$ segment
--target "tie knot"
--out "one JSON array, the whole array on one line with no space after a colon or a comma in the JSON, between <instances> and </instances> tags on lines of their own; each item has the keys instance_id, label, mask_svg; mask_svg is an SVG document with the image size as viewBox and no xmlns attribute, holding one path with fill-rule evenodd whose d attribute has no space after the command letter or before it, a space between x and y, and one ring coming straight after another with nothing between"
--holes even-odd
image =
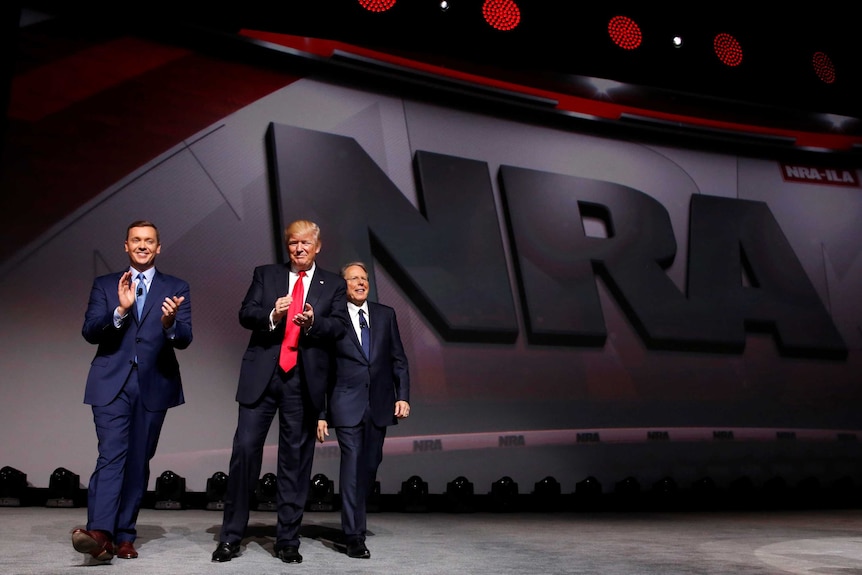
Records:
<instances>
[{"instance_id":1,"label":"tie knot","mask_svg":"<svg viewBox=\"0 0 862 575\"><path fill-rule=\"evenodd\" d=\"M299 271L298 274L299 278L301 278L305 277L306 273L305 271Z\"/></svg>"}]
</instances>

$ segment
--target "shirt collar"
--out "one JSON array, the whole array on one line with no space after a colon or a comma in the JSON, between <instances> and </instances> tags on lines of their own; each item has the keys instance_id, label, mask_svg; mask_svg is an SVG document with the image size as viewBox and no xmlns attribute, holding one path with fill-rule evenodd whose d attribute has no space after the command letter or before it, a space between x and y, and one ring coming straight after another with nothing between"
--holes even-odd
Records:
<instances>
[{"instance_id":1,"label":"shirt collar","mask_svg":"<svg viewBox=\"0 0 862 575\"><path fill-rule=\"evenodd\" d=\"M136 269L130 266L129 270L132 274L132 280L136 280L139 273L143 273L146 284L150 285L154 276L155 272L155 267L151 267L143 272L140 272Z\"/></svg>"},{"instance_id":2,"label":"shirt collar","mask_svg":"<svg viewBox=\"0 0 862 575\"><path fill-rule=\"evenodd\" d=\"M311 277L312 277L316 268L316 263L313 262L311 267L307 270L305 271L306 277L310 278ZM293 270L292 266L290 266L289 271L289 273L293 274L298 275L299 272Z\"/></svg>"},{"instance_id":3,"label":"shirt collar","mask_svg":"<svg viewBox=\"0 0 862 575\"><path fill-rule=\"evenodd\" d=\"M353 303L349 301L347 303L348 310L353 314L357 314L360 309L364 310L367 316L369 313L368 308L368 304L367 299L361 306L357 306Z\"/></svg>"}]
</instances>

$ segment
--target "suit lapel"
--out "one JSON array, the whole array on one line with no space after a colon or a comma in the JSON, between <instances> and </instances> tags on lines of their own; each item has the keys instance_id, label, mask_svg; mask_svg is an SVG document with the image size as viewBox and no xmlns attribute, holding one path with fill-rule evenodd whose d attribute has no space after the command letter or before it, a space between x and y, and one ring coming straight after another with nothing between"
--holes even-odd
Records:
<instances>
[{"instance_id":1,"label":"suit lapel","mask_svg":"<svg viewBox=\"0 0 862 575\"><path fill-rule=\"evenodd\" d=\"M382 334L381 328L383 320L379 307L375 306L374 302L368 301L368 318L371 341L370 344L370 355L373 357L377 352L380 345Z\"/></svg>"},{"instance_id":2,"label":"suit lapel","mask_svg":"<svg viewBox=\"0 0 862 575\"><path fill-rule=\"evenodd\" d=\"M321 273L319 273L320 269L319 267L315 267L315 271L310 280L309 285L308 293L306 297L306 302L312 304L312 307L317 307L317 302L325 290L326 285Z\"/></svg>"}]
</instances>

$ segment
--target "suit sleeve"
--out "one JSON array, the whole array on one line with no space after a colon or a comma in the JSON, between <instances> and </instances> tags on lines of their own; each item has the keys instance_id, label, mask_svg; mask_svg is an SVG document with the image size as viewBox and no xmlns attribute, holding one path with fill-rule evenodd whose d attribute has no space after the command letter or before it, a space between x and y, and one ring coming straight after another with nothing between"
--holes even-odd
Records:
<instances>
[{"instance_id":1,"label":"suit sleeve","mask_svg":"<svg viewBox=\"0 0 862 575\"><path fill-rule=\"evenodd\" d=\"M105 282L96 278L93 283L90 294L83 327L82 334L86 341L92 344L99 344L106 343L114 339L119 341L128 324L124 322L119 328L115 327L113 321L113 314L116 304L112 306L110 302L117 298L110 298L104 286Z\"/></svg>"},{"instance_id":2,"label":"suit sleeve","mask_svg":"<svg viewBox=\"0 0 862 575\"><path fill-rule=\"evenodd\" d=\"M184 281L180 281L175 295L184 298L184 300L178 309L174 324L174 337L168 339L169 343L176 349L186 349L191 343L193 338L190 287L188 283Z\"/></svg>"},{"instance_id":3,"label":"suit sleeve","mask_svg":"<svg viewBox=\"0 0 862 575\"><path fill-rule=\"evenodd\" d=\"M391 341L392 375L396 393L396 401L405 401L409 402L410 391L409 370L408 361L403 346L394 309L391 314L390 323Z\"/></svg>"},{"instance_id":4,"label":"suit sleeve","mask_svg":"<svg viewBox=\"0 0 862 575\"><path fill-rule=\"evenodd\" d=\"M266 291L265 286L265 275L263 266L259 266L254 269L252 281L243 300L239 313L239 320L241 325L245 328L254 331L270 331L269 319L270 313L273 309L274 301L264 301Z\"/></svg>"}]
</instances>

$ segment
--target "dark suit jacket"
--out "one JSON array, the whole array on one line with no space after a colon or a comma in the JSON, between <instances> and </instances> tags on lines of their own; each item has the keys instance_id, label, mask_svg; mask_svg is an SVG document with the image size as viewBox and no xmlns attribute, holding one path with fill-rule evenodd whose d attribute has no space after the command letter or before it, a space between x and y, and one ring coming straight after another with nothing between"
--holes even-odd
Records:
<instances>
[{"instance_id":1,"label":"dark suit jacket","mask_svg":"<svg viewBox=\"0 0 862 575\"><path fill-rule=\"evenodd\" d=\"M241 325L252 332L242 362L236 400L245 405L253 404L263 395L276 368L286 323L284 318L272 332L269 328L269 317L276 299L287 294L289 265L284 264L270 264L255 267L252 282L242 303L239 315ZM346 295L345 281L338 275L324 270L316 264L305 301L314 308L314 321L311 328L301 333L298 348L298 367L302 380L306 385L315 408L319 411L325 404L326 383L330 371L332 340L344 331L344 320L337 315L346 313Z\"/></svg>"},{"instance_id":2,"label":"dark suit jacket","mask_svg":"<svg viewBox=\"0 0 862 575\"><path fill-rule=\"evenodd\" d=\"M397 423L394 413L394 405L397 400L409 401L409 379L408 364L401 340L394 309L385 305L368 301L371 342L371 359L366 359L346 311L344 315L347 321L345 334L336 341L336 377L329 394L328 413L328 423L336 427L358 425L364 413L365 407L370 403L372 418L376 426L387 426Z\"/></svg>"},{"instance_id":3,"label":"dark suit jacket","mask_svg":"<svg viewBox=\"0 0 862 575\"><path fill-rule=\"evenodd\" d=\"M84 403L96 406L106 406L117 396L125 383L136 357L138 364L138 375L142 401L148 410L159 411L184 403L179 366L174 349L186 349L192 340L191 306L189 284L182 279L155 271L140 321L133 306L120 329L113 326L113 312L119 304L117 285L123 272L97 277L93 284L82 330L83 337L89 342L99 346L92 362L86 385ZM161 323L161 305L165 297L182 296L186 299L179 308L175 320L175 339L168 339Z\"/></svg>"}]
</instances>

